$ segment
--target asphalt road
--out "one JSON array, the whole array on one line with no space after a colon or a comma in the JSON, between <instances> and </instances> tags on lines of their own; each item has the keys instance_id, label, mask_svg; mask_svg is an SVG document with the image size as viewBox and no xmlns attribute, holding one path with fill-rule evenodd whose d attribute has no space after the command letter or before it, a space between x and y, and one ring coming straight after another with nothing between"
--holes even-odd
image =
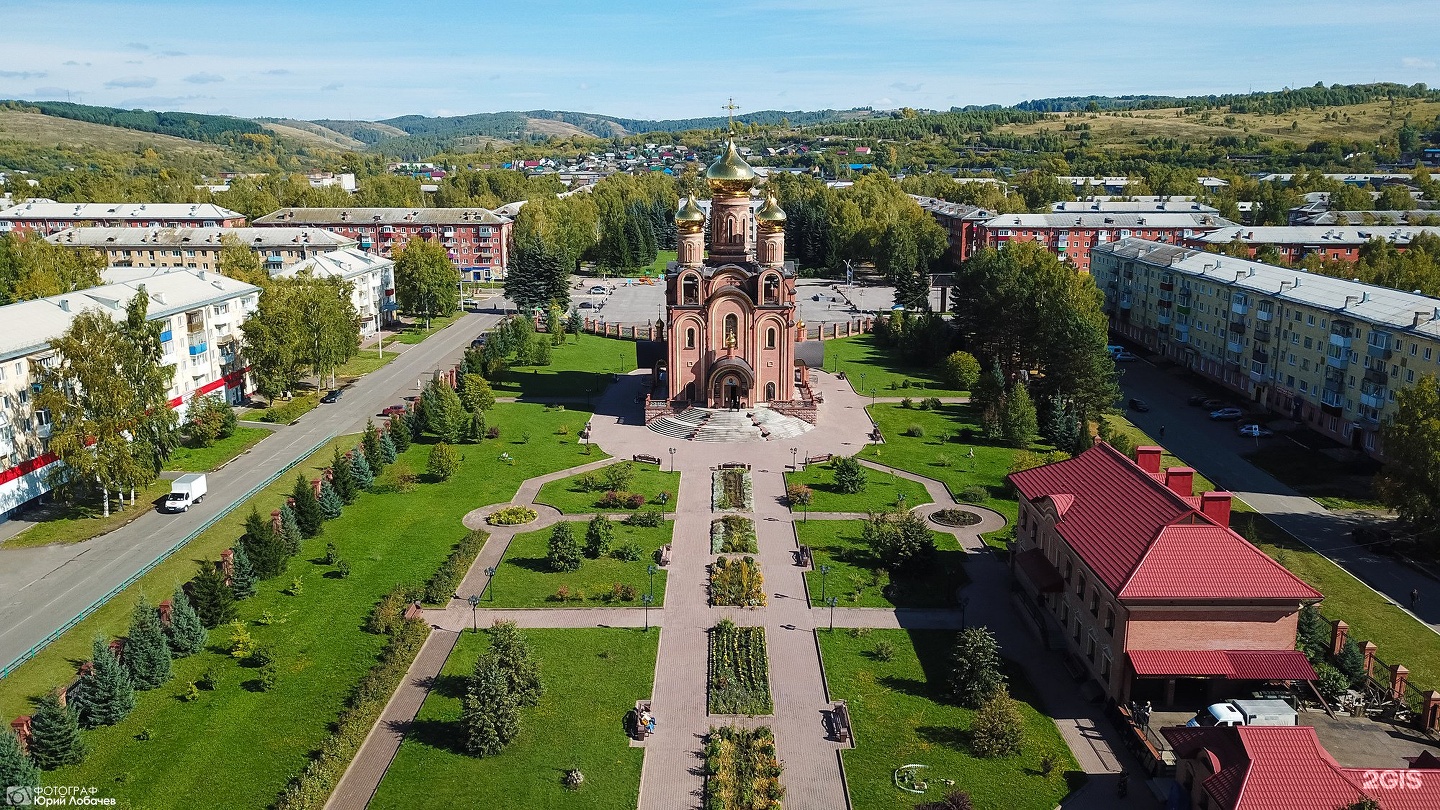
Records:
<instances>
[{"instance_id":1,"label":"asphalt road","mask_svg":"<svg viewBox=\"0 0 1440 810\"><path fill-rule=\"evenodd\" d=\"M1158 368L1142 360L1120 364L1124 371L1120 382L1126 398L1138 397L1152 408L1149 412L1128 411L1128 418L1158 440L1163 426L1165 447L1223 489L1231 491L1245 503L1400 606L1409 609L1412 589L1420 592L1416 616L1440 632L1440 583L1398 562L1370 552L1352 542L1348 532L1369 520L1363 515L1333 513L1249 463L1241 456L1266 443L1290 441L1282 435L1260 439L1239 437L1237 427L1240 422L1211 422L1205 409L1185 404L1188 397L1202 391L1194 375L1180 368ZM1246 406L1238 395L1230 398L1239 407Z\"/></svg>"},{"instance_id":2,"label":"asphalt road","mask_svg":"<svg viewBox=\"0 0 1440 810\"><path fill-rule=\"evenodd\" d=\"M416 393L417 383L435 370L455 363L473 337L499 320L498 314L471 312L419 344L406 348L393 362L359 379L336 404L322 405L302 418L297 425L283 427L228 466L208 475L208 495L188 512L174 515L151 512L106 535L84 543L0 550L0 669L6 667L90 605L209 520L238 506L240 497L267 478L309 453L316 444L332 436L362 431L366 420L405 395Z\"/></svg>"}]
</instances>

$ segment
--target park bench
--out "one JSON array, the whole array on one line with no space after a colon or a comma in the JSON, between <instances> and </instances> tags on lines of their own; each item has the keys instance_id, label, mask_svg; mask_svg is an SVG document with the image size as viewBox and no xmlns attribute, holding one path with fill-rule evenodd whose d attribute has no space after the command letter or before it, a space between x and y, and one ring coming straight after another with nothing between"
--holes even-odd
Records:
<instances>
[{"instance_id":1,"label":"park bench","mask_svg":"<svg viewBox=\"0 0 1440 810\"><path fill-rule=\"evenodd\" d=\"M651 702L647 700L637 700L635 704L634 714L635 720L635 736L637 740L645 740L649 735L644 725L640 722L640 718L645 714L651 712Z\"/></svg>"},{"instance_id":2,"label":"park bench","mask_svg":"<svg viewBox=\"0 0 1440 810\"><path fill-rule=\"evenodd\" d=\"M833 734L838 741L845 743L852 743L852 727L847 705L843 699L835 702L830 713L831 722Z\"/></svg>"},{"instance_id":3,"label":"park bench","mask_svg":"<svg viewBox=\"0 0 1440 810\"><path fill-rule=\"evenodd\" d=\"M806 457L804 462L806 465L830 462L834 454L826 453L823 454Z\"/></svg>"},{"instance_id":4,"label":"park bench","mask_svg":"<svg viewBox=\"0 0 1440 810\"><path fill-rule=\"evenodd\" d=\"M640 463L648 463L658 466L662 465L662 460L656 456L648 454L636 454L632 457L634 461Z\"/></svg>"},{"instance_id":5,"label":"park bench","mask_svg":"<svg viewBox=\"0 0 1440 810\"><path fill-rule=\"evenodd\" d=\"M660 548L659 563L660 567L666 567L670 564L671 558L671 544L665 544Z\"/></svg>"},{"instance_id":6,"label":"park bench","mask_svg":"<svg viewBox=\"0 0 1440 810\"><path fill-rule=\"evenodd\" d=\"M870 434L870 440L877 442L883 442L883 436L880 430L877 428L872 430Z\"/></svg>"},{"instance_id":7,"label":"park bench","mask_svg":"<svg viewBox=\"0 0 1440 810\"><path fill-rule=\"evenodd\" d=\"M751 465L747 463L731 462L719 465L717 469L723 470L732 469L740 469L748 471L751 469Z\"/></svg>"},{"instance_id":8,"label":"park bench","mask_svg":"<svg viewBox=\"0 0 1440 810\"><path fill-rule=\"evenodd\" d=\"M797 565L803 567L813 567L813 560L811 548L807 545L800 545L797 549L796 555L797 559Z\"/></svg>"}]
</instances>

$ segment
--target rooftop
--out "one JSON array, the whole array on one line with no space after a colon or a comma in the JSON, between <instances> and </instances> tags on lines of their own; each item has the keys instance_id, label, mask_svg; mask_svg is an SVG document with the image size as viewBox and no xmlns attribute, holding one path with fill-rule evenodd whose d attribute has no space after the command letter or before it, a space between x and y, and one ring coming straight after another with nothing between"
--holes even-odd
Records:
<instances>
[{"instance_id":1,"label":"rooftop","mask_svg":"<svg viewBox=\"0 0 1440 810\"><path fill-rule=\"evenodd\" d=\"M1092 212L1080 213L1004 214L984 222L987 228L1133 228L1175 228L1188 229L1229 227L1236 224L1216 215L1200 212L1178 213L1165 212L1155 213Z\"/></svg>"},{"instance_id":2,"label":"rooftop","mask_svg":"<svg viewBox=\"0 0 1440 810\"><path fill-rule=\"evenodd\" d=\"M242 214L213 204L204 203L64 203L39 199L19 204L0 212L0 220L26 220L31 219L84 221L89 220L135 219L141 220L186 219L219 220L244 218Z\"/></svg>"},{"instance_id":3,"label":"rooftop","mask_svg":"<svg viewBox=\"0 0 1440 810\"><path fill-rule=\"evenodd\" d=\"M260 249L306 246L339 247L357 244L354 239L320 228L292 227L199 227L195 228L175 227L82 227L66 229L46 238L53 243L69 246L81 246L101 249L113 247L132 248L207 246L220 247L225 236L232 236L247 246Z\"/></svg>"},{"instance_id":4,"label":"rooftop","mask_svg":"<svg viewBox=\"0 0 1440 810\"><path fill-rule=\"evenodd\" d=\"M305 271L316 278L335 277L345 279L374 270L393 266L394 262L390 259L370 254L352 247L347 247L307 258L271 273L271 277L291 277Z\"/></svg>"},{"instance_id":5,"label":"rooftop","mask_svg":"<svg viewBox=\"0 0 1440 810\"><path fill-rule=\"evenodd\" d=\"M395 208L284 208L256 219L251 224L264 226L281 225L346 225L389 224L393 225L428 224L447 224L454 225L477 224L499 225L511 221L486 208Z\"/></svg>"},{"instance_id":6,"label":"rooftop","mask_svg":"<svg viewBox=\"0 0 1440 810\"><path fill-rule=\"evenodd\" d=\"M1076 213L1093 212L1116 213L1201 213L1215 214L1219 212L1216 208L1193 200L1159 198L1140 200L1105 200L1061 201L1052 204L1051 211L1058 213Z\"/></svg>"},{"instance_id":7,"label":"rooftop","mask_svg":"<svg viewBox=\"0 0 1440 810\"><path fill-rule=\"evenodd\" d=\"M1309 246L1344 245L1361 245L1373 239L1382 238L1397 245L1406 245L1421 232L1440 237L1440 226L1376 225L1343 226L1335 225L1295 225L1291 226L1244 226L1228 227L1198 235L1193 239L1210 244L1224 244L1237 239L1248 244L1301 244Z\"/></svg>"}]
</instances>

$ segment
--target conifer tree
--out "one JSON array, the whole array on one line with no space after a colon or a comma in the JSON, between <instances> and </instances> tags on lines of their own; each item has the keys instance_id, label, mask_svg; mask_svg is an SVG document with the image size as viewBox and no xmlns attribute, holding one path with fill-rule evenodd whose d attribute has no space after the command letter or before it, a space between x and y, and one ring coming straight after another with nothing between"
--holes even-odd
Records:
<instances>
[{"instance_id":1,"label":"conifer tree","mask_svg":"<svg viewBox=\"0 0 1440 810\"><path fill-rule=\"evenodd\" d=\"M80 724L85 728L113 725L126 717L135 705L134 689L126 669L115 656L104 639L96 638L93 643L91 669L80 679L78 690L67 697L67 702L74 705Z\"/></svg>"},{"instance_id":2,"label":"conifer tree","mask_svg":"<svg viewBox=\"0 0 1440 810\"><path fill-rule=\"evenodd\" d=\"M485 436L487 427L484 412L480 410L477 410L471 414L465 436L466 441L470 443L479 443Z\"/></svg>"},{"instance_id":3,"label":"conifer tree","mask_svg":"<svg viewBox=\"0 0 1440 810\"><path fill-rule=\"evenodd\" d=\"M355 502L357 495L353 473L353 467L349 459L336 446L333 453L331 467L332 476L331 483L340 499L344 505L349 505Z\"/></svg>"},{"instance_id":4,"label":"conifer tree","mask_svg":"<svg viewBox=\"0 0 1440 810\"><path fill-rule=\"evenodd\" d=\"M384 461L381 455L378 430L372 420L368 419L362 439L362 445L365 457L373 473L377 475L383 471Z\"/></svg>"},{"instance_id":5,"label":"conifer tree","mask_svg":"<svg viewBox=\"0 0 1440 810\"><path fill-rule=\"evenodd\" d=\"M544 691L540 677L539 668L527 639L519 630L513 621L496 621L491 628L491 649L506 680L508 691L520 706L536 706Z\"/></svg>"},{"instance_id":6,"label":"conifer tree","mask_svg":"<svg viewBox=\"0 0 1440 810\"><path fill-rule=\"evenodd\" d=\"M275 576L283 570L288 556L280 539L275 536L272 523L260 515L257 508L252 507L252 511L247 518L245 532L238 545L245 550L250 568L255 579L267 579Z\"/></svg>"},{"instance_id":7,"label":"conifer tree","mask_svg":"<svg viewBox=\"0 0 1440 810\"><path fill-rule=\"evenodd\" d=\"M240 543L231 548L232 554L231 590L237 600L247 599L255 594L256 578L256 572L246 551L244 543Z\"/></svg>"},{"instance_id":8,"label":"conifer tree","mask_svg":"<svg viewBox=\"0 0 1440 810\"><path fill-rule=\"evenodd\" d=\"M215 563L206 562L201 565L195 578L191 580L189 594L196 613L205 629L213 629L230 621L235 617L236 609L234 595Z\"/></svg>"},{"instance_id":9,"label":"conifer tree","mask_svg":"<svg viewBox=\"0 0 1440 810\"><path fill-rule=\"evenodd\" d=\"M159 619L157 610L143 596L132 612L132 618L123 650L123 661L135 689L146 690L157 688L169 680L172 674L171 657Z\"/></svg>"},{"instance_id":10,"label":"conifer tree","mask_svg":"<svg viewBox=\"0 0 1440 810\"><path fill-rule=\"evenodd\" d=\"M374 485L374 472L367 460L361 448L357 446L351 456L352 473L357 491L362 492L369 491Z\"/></svg>"},{"instance_id":11,"label":"conifer tree","mask_svg":"<svg viewBox=\"0 0 1440 810\"><path fill-rule=\"evenodd\" d=\"M40 770L22 750L18 737L8 730L0 729L0 796L5 795L7 789L13 787L34 788L40 786Z\"/></svg>"},{"instance_id":12,"label":"conifer tree","mask_svg":"<svg viewBox=\"0 0 1440 810\"><path fill-rule=\"evenodd\" d=\"M1006 442L1013 447L1022 448L1027 447L1034 439L1038 431L1036 410L1024 384L1017 383L1007 396L1001 411L1001 433Z\"/></svg>"},{"instance_id":13,"label":"conifer tree","mask_svg":"<svg viewBox=\"0 0 1440 810\"><path fill-rule=\"evenodd\" d=\"M326 520L332 520L338 518L342 514L344 505L331 482L322 478L320 496L318 500L322 517Z\"/></svg>"},{"instance_id":14,"label":"conifer tree","mask_svg":"<svg viewBox=\"0 0 1440 810\"><path fill-rule=\"evenodd\" d=\"M304 538L311 538L318 536L322 531L323 517L311 483L302 474L297 476L292 494L294 502L293 507L298 525Z\"/></svg>"},{"instance_id":15,"label":"conifer tree","mask_svg":"<svg viewBox=\"0 0 1440 810\"><path fill-rule=\"evenodd\" d=\"M82 762L86 753L75 711L61 705L57 694L52 692L42 697L31 721L31 736L29 742L30 757L34 764L45 771Z\"/></svg>"},{"instance_id":16,"label":"conifer tree","mask_svg":"<svg viewBox=\"0 0 1440 810\"><path fill-rule=\"evenodd\" d=\"M615 532L612 522L604 515L597 515L589 521L587 526L584 550L585 555L593 559L598 559L608 554Z\"/></svg>"},{"instance_id":17,"label":"conifer tree","mask_svg":"<svg viewBox=\"0 0 1440 810\"><path fill-rule=\"evenodd\" d=\"M204 625L183 588L177 587L171 599L170 624L164 628L171 655L177 658L189 656L203 650L208 638Z\"/></svg>"},{"instance_id":18,"label":"conifer tree","mask_svg":"<svg viewBox=\"0 0 1440 810\"><path fill-rule=\"evenodd\" d=\"M483 757L499 754L519 732L519 714L516 700L509 692L506 679L493 652L485 651L479 658L462 702L462 722L466 731L466 750L473 755Z\"/></svg>"},{"instance_id":19,"label":"conifer tree","mask_svg":"<svg viewBox=\"0 0 1440 810\"><path fill-rule=\"evenodd\" d=\"M968 628L960 632L952 653L953 668L950 682L952 693L957 701L963 706L977 710L997 693L1005 688L1006 678L1002 671L998 644L990 630L984 626Z\"/></svg>"},{"instance_id":20,"label":"conifer tree","mask_svg":"<svg viewBox=\"0 0 1440 810\"><path fill-rule=\"evenodd\" d=\"M556 572L572 572L578 570L581 564L581 558L579 546L574 536L570 523L562 521L554 526L549 539L547 561L549 569Z\"/></svg>"},{"instance_id":21,"label":"conifer tree","mask_svg":"<svg viewBox=\"0 0 1440 810\"><path fill-rule=\"evenodd\" d=\"M379 449L381 461L383 465L388 465L394 463L398 456L398 450L390 435L390 431L387 430L380 433L379 438Z\"/></svg>"},{"instance_id":22,"label":"conifer tree","mask_svg":"<svg viewBox=\"0 0 1440 810\"><path fill-rule=\"evenodd\" d=\"M412 429L405 417L400 414L392 414L389 420L389 429L386 434L391 436L396 450L401 453L405 452L409 447L412 441Z\"/></svg>"},{"instance_id":23,"label":"conifer tree","mask_svg":"<svg viewBox=\"0 0 1440 810\"><path fill-rule=\"evenodd\" d=\"M278 537L280 545L287 557L292 557L299 553L302 534L293 508L287 502L279 509L281 518L280 531Z\"/></svg>"}]
</instances>

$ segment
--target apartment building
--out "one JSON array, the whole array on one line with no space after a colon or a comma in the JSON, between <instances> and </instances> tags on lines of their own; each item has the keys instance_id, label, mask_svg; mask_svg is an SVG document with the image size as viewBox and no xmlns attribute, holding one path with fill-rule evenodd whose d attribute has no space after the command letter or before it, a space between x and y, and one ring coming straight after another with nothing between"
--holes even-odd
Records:
<instances>
[{"instance_id":1,"label":"apartment building","mask_svg":"<svg viewBox=\"0 0 1440 810\"><path fill-rule=\"evenodd\" d=\"M111 267L187 268L191 269L218 270L220 253L228 236L258 253L268 270L276 270L321 254L357 246L357 240L320 228L203 227L199 228L160 227L152 228L112 227L69 228L46 238L53 243L68 247L93 249L102 253Z\"/></svg>"},{"instance_id":2,"label":"apartment building","mask_svg":"<svg viewBox=\"0 0 1440 810\"><path fill-rule=\"evenodd\" d=\"M1192 196L1151 196L1132 197L1096 197L1084 200L1060 201L1051 204L1050 210L1055 213L1194 213L1218 214L1218 209L1198 201Z\"/></svg>"},{"instance_id":3,"label":"apartment building","mask_svg":"<svg viewBox=\"0 0 1440 810\"><path fill-rule=\"evenodd\" d=\"M395 250L414 239L434 241L442 245L465 281L503 280L508 264L513 221L485 208L286 208L259 218L252 224L258 227L314 227L327 229L356 240L361 250L385 258L391 258Z\"/></svg>"},{"instance_id":4,"label":"apartment building","mask_svg":"<svg viewBox=\"0 0 1440 810\"><path fill-rule=\"evenodd\" d=\"M1112 329L1276 412L1374 457L1383 458L1378 428L1395 411L1395 393L1427 374L1440 374L1440 299L1143 240L1133 239L1092 249L1092 271L1103 294Z\"/></svg>"},{"instance_id":5,"label":"apartment building","mask_svg":"<svg viewBox=\"0 0 1440 810\"><path fill-rule=\"evenodd\" d=\"M1197 212L1183 213L1093 213L1004 214L978 224L974 248L999 247L1012 242L1025 241L1038 242L1081 271L1089 271L1091 247L1133 238L1177 244L1202 234L1236 224L1214 214Z\"/></svg>"},{"instance_id":6,"label":"apartment building","mask_svg":"<svg viewBox=\"0 0 1440 810\"><path fill-rule=\"evenodd\" d=\"M46 199L33 199L0 211L0 232L30 232L47 236L71 228L86 226L151 228L241 227L245 225L244 215L213 204L203 203L62 203Z\"/></svg>"},{"instance_id":7,"label":"apartment building","mask_svg":"<svg viewBox=\"0 0 1440 810\"><path fill-rule=\"evenodd\" d=\"M1135 461L1105 443L1099 444L1073 458L1009 475L1021 498L1011 565L1020 593L1018 600L1051 649L1064 650L1106 697L1120 703L1149 700L1159 707L1197 708L1267 682L1313 680L1316 674L1295 646L1299 608L1322 596L1229 528L1231 494L1224 492L1193 493L1194 470L1183 466L1161 471L1161 447L1138 447Z\"/></svg>"},{"instance_id":8,"label":"apartment building","mask_svg":"<svg viewBox=\"0 0 1440 810\"><path fill-rule=\"evenodd\" d=\"M1263 246L1273 246L1285 262L1296 263L1312 255L1322 259L1354 262L1360 258L1360 248L1374 239L1384 239L1404 251L1418 234L1440 235L1440 226L1412 226L1401 225L1319 226L1255 226L1229 227L1197 234L1184 240L1184 246L1199 249L1215 249L1237 242L1245 245L1252 259Z\"/></svg>"},{"instance_id":9,"label":"apartment building","mask_svg":"<svg viewBox=\"0 0 1440 810\"><path fill-rule=\"evenodd\" d=\"M947 234L947 247L945 258L954 269L973 253L977 230L980 224L996 217L995 212L972 205L951 202L937 198L911 195L916 202L931 215L934 220Z\"/></svg>"},{"instance_id":10,"label":"apartment building","mask_svg":"<svg viewBox=\"0 0 1440 810\"><path fill-rule=\"evenodd\" d=\"M271 271L272 278L292 277L303 273L318 278L338 278L350 284L352 302L360 320L362 334L372 334L383 324L393 320L395 311L394 264L392 260L369 254L351 246L318 255Z\"/></svg>"},{"instance_id":11,"label":"apartment building","mask_svg":"<svg viewBox=\"0 0 1440 810\"><path fill-rule=\"evenodd\" d=\"M49 343L68 329L74 316L85 310L98 310L118 320L124 317L129 302L143 285L150 298L149 317L163 325L161 337L165 363L175 366L169 405L182 411L197 394L219 393L233 403L242 400L248 388L247 369L240 354L241 322L257 307L259 288L204 270L153 268L113 268L104 272L104 284L85 290L0 307L0 356L0 520L47 492L46 476L58 459L45 448L51 431L49 414L32 408L39 367L55 361Z\"/></svg>"}]
</instances>

